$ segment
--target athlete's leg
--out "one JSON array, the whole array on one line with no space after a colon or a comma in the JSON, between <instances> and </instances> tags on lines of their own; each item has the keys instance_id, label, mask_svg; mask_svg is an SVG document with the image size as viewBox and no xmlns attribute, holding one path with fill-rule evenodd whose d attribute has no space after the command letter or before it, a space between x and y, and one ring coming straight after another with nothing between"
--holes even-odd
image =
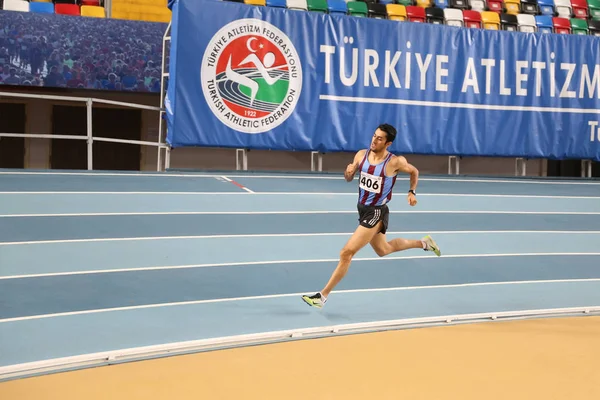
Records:
<instances>
[{"instance_id":1,"label":"athlete's leg","mask_svg":"<svg viewBox=\"0 0 600 400\"><path fill-rule=\"evenodd\" d=\"M382 223L380 220L373 228L369 228L359 225L351 237L340 252L339 262L336 268L332 274L329 281L320 293L326 298L333 289L342 279L346 274L349 268L352 259L355 254L372 240L373 236L379 232L381 228Z\"/></svg>"},{"instance_id":2,"label":"athlete's leg","mask_svg":"<svg viewBox=\"0 0 600 400\"><path fill-rule=\"evenodd\" d=\"M409 249L426 249L426 245L423 240L412 240L400 238L393 239L388 241L385 234L379 232L370 242L370 244L378 256L383 257L387 255L392 253Z\"/></svg>"}]
</instances>

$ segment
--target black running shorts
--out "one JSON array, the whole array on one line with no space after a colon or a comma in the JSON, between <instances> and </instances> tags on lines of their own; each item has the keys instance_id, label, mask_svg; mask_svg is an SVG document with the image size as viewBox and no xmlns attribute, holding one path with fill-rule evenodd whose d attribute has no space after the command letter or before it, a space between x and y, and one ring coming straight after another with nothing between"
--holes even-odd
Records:
<instances>
[{"instance_id":1,"label":"black running shorts","mask_svg":"<svg viewBox=\"0 0 600 400\"><path fill-rule=\"evenodd\" d=\"M359 215L359 222L361 226L368 228L372 228L380 221L382 221L382 226L380 232L385 234L387 230L388 226L389 213L389 209L387 205L379 206L366 206L359 203L358 202L357 207Z\"/></svg>"}]
</instances>

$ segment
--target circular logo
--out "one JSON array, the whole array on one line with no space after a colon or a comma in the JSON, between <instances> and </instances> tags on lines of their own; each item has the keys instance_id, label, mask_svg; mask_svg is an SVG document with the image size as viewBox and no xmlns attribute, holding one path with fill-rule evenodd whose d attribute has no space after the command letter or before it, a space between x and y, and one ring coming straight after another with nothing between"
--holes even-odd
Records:
<instances>
[{"instance_id":1,"label":"circular logo","mask_svg":"<svg viewBox=\"0 0 600 400\"><path fill-rule=\"evenodd\" d=\"M228 24L217 32L206 47L201 68L201 82L204 96L212 111L220 121L229 127L245 133L261 133L277 127L291 115L298 101L302 86L302 71L300 59L293 44L285 34L273 25L259 19L241 19Z\"/></svg>"}]
</instances>

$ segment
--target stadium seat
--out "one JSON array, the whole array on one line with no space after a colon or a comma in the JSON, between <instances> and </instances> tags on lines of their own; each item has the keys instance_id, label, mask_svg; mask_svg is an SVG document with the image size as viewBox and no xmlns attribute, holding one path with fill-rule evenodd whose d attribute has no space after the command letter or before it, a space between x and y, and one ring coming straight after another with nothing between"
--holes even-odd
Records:
<instances>
[{"instance_id":1,"label":"stadium seat","mask_svg":"<svg viewBox=\"0 0 600 400\"><path fill-rule=\"evenodd\" d=\"M600 0L588 0L589 12L591 19L600 20Z\"/></svg>"},{"instance_id":2,"label":"stadium seat","mask_svg":"<svg viewBox=\"0 0 600 400\"><path fill-rule=\"evenodd\" d=\"M394 0L379 0L379 3L382 4L386 5L389 4L394 4Z\"/></svg>"},{"instance_id":3,"label":"stadium seat","mask_svg":"<svg viewBox=\"0 0 600 400\"><path fill-rule=\"evenodd\" d=\"M398 21L406 21L407 19L406 7L404 5L398 4L387 4L386 7L387 13L388 15L388 19Z\"/></svg>"},{"instance_id":4,"label":"stadium seat","mask_svg":"<svg viewBox=\"0 0 600 400\"><path fill-rule=\"evenodd\" d=\"M78 0L53 0L54 4L73 4L78 5Z\"/></svg>"},{"instance_id":5,"label":"stadium seat","mask_svg":"<svg viewBox=\"0 0 600 400\"><path fill-rule=\"evenodd\" d=\"M415 6L407 6L406 9L408 21L413 22L421 23L425 23L426 18L425 13L425 9L421 7Z\"/></svg>"},{"instance_id":6,"label":"stadium seat","mask_svg":"<svg viewBox=\"0 0 600 400\"><path fill-rule=\"evenodd\" d=\"M368 14L369 19L370 18L381 19L387 19L387 12L386 5L377 3L369 3L367 4Z\"/></svg>"},{"instance_id":7,"label":"stadium seat","mask_svg":"<svg viewBox=\"0 0 600 400\"><path fill-rule=\"evenodd\" d=\"M463 10L463 15L464 23L465 27L470 28L481 28L481 15L478 11L470 10Z\"/></svg>"},{"instance_id":8,"label":"stadium seat","mask_svg":"<svg viewBox=\"0 0 600 400\"><path fill-rule=\"evenodd\" d=\"M478 12L486 11L486 7L487 8L485 0L469 0L469 5L471 10L480 11Z\"/></svg>"},{"instance_id":9,"label":"stadium seat","mask_svg":"<svg viewBox=\"0 0 600 400\"><path fill-rule=\"evenodd\" d=\"M521 0L521 5L522 13L527 14L536 15L540 14L539 5L537 0Z\"/></svg>"},{"instance_id":10,"label":"stadium seat","mask_svg":"<svg viewBox=\"0 0 600 400\"><path fill-rule=\"evenodd\" d=\"M452 8L467 10L469 7L468 0L449 0L449 6Z\"/></svg>"},{"instance_id":11,"label":"stadium seat","mask_svg":"<svg viewBox=\"0 0 600 400\"><path fill-rule=\"evenodd\" d=\"M24 0L4 0L3 9L9 11L29 12L30 10L30 5L28 1Z\"/></svg>"},{"instance_id":12,"label":"stadium seat","mask_svg":"<svg viewBox=\"0 0 600 400\"><path fill-rule=\"evenodd\" d=\"M167 0L112 0L111 5L111 17L116 19L135 20L154 22L169 22L171 19L171 12L167 7ZM243 3L245 0L234 0L239 3Z\"/></svg>"},{"instance_id":13,"label":"stadium seat","mask_svg":"<svg viewBox=\"0 0 600 400\"><path fill-rule=\"evenodd\" d=\"M249 5L262 6L266 6L266 1L264 0L244 0L244 3Z\"/></svg>"},{"instance_id":14,"label":"stadium seat","mask_svg":"<svg viewBox=\"0 0 600 400\"><path fill-rule=\"evenodd\" d=\"M566 18L570 18L572 15L571 1L569 0L556 0L554 1L555 5L555 10L558 17Z\"/></svg>"},{"instance_id":15,"label":"stadium seat","mask_svg":"<svg viewBox=\"0 0 600 400\"><path fill-rule=\"evenodd\" d=\"M541 33L552 33L553 31L553 23L552 19L553 17L546 15L539 15L535 17L537 27L537 31Z\"/></svg>"},{"instance_id":16,"label":"stadium seat","mask_svg":"<svg viewBox=\"0 0 600 400\"><path fill-rule=\"evenodd\" d=\"M328 7L327 0L307 0L307 4L308 10L314 12L327 13L328 11Z\"/></svg>"},{"instance_id":17,"label":"stadium seat","mask_svg":"<svg viewBox=\"0 0 600 400\"><path fill-rule=\"evenodd\" d=\"M78 5L74 4L55 4L55 13L58 14L77 16L81 15L80 14L80 8Z\"/></svg>"},{"instance_id":18,"label":"stadium seat","mask_svg":"<svg viewBox=\"0 0 600 400\"><path fill-rule=\"evenodd\" d=\"M574 34L585 35L589 35L589 29L588 24L586 19L582 19L574 18L570 20L573 35Z\"/></svg>"},{"instance_id":19,"label":"stadium seat","mask_svg":"<svg viewBox=\"0 0 600 400\"><path fill-rule=\"evenodd\" d=\"M497 12L499 14L503 12L504 12L504 4L502 0L488 0L487 3L488 10L491 11Z\"/></svg>"},{"instance_id":20,"label":"stadium seat","mask_svg":"<svg viewBox=\"0 0 600 400\"><path fill-rule=\"evenodd\" d=\"M433 5L433 1L431 0L416 0L416 6L422 7L423 8L427 8L432 6Z\"/></svg>"},{"instance_id":21,"label":"stadium seat","mask_svg":"<svg viewBox=\"0 0 600 400\"><path fill-rule=\"evenodd\" d=\"M104 7L95 6L83 5L81 7L81 16L90 17L101 18L105 18L106 16Z\"/></svg>"},{"instance_id":22,"label":"stadium seat","mask_svg":"<svg viewBox=\"0 0 600 400\"><path fill-rule=\"evenodd\" d=\"M268 7L283 8L287 8L287 1L285 0L266 0L266 4Z\"/></svg>"},{"instance_id":23,"label":"stadium seat","mask_svg":"<svg viewBox=\"0 0 600 400\"><path fill-rule=\"evenodd\" d=\"M415 4L413 0L396 0L397 2L397 4L404 5L405 7L408 6L413 5Z\"/></svg>"},{"instance_id":24,"label":"stadium seat","mask_svg":"<svg viewBox=\"0 0 600 400\"><path fill-rule=\"evenodd\" d=\"M540 13L543 15L555 16L554 4L554 0L538 0L538 4L540 9Z\"/></svg>"},{"instance_id":25,"label":"stadium seat","mask_svg":"<svg viewBox=\"0 0 600 400\"><path fill-rule=\"evenodd\" d=\"M439 8L444 9L448 7L448 1L446 0L434 0L434 5Z\"/></svg>"},{"instance_id":26,"label":"stadium seat","mask_svg":"<svg viewBox=\"0 0 600 400\"><path fill-rule=\"evenodd\" d=\"M54 12L54 6L52 3L48 2L30 2L29 6L30 8L30 12L39 13L46 13L53 14Z\"/></svg>"},{"instance_id":27,"label":"stadium seat","mask_svg":"<svg viewBox=\"0 0 600 400\"><path fill-rule=\"evenodd\" d=\"M306 0L286 0L287 8L293 10L297 10L308 11L308 7L307 2Z\"/></svg>"},{"instance_id":28,"label":"stadium seat","mask_svg":"<svg viewBox=\"0 0 600 400\"><path fill-rule=\"evenodd\" d=\"M517 16L503 13L500 16L501 29L505 31L518 31L518 21Z\"/></svg>"},{"instance_id":29,"label":"stadium seat","mask_svg":"<svg viewBox=\"0 0 600 400\"><path fill-rule=\"evenodd\" d=\"M447 8L445 9L444 10L444 15L446 23L446 25L459 27L463 27L464 23L463 14L461 10L451 8Z\"/></svg>"},{"instance_id":30,"label":"stadium seat","mask_svg":"<svg viewBox=\"0 0 600 400\"><path fill-rule=\"evenodd\" d=\"M100 0L81 0L80 3L83 7L83 5L92 6L101 6L101 4Z\"/></svg>"},{"instance_id":31,"label":"stadium seat","mask_svg":"<svg viewBox=\"0 0 600 400\"><path fill-rule=\"evenodd\" d=\"M343 0L328 0L328 8L329 14L338 15L343 14L343 15L347 14L347 5L345 1Z\"/></svg>"},{"instance_id":32,"label":"stadium seat","mask_svg":"<svg viewBox=\"0 0 600 400\"><path fill-rule=\"evenodd\" d=\"M500 18L499 14L491 11L485 11L480 13L484 29L491 30L500 30Z\"/></svg>"},{"instance_id":33,"label":"stadium seat","mask_svg":"<svg viewBox=\"0 0 600 400\"><path fill-rule=\"evenodd\" d=\"M590 35L599 36L600 36L600 21L594 20L590 20L588 21L589 33Z\"/></svg>"},{"instance_id":34,"label":"stadium seat","mask_svg":"<svg viewBox=\"0 0 600 400\"><path fill-rule=\"evenodd\" d=\"M521 11L521 4L520 0L505 0L504 3L504 8L506 13L509 14L513 15L517 15L522 12Z\"/></svg>"},{"instance_id":35,"label":"stadium seat","mask_svg":"<svg viewBox=\"0 0 600 400\"><path fill-rule=\"evenodd\" d=\"M583 19L587 19L588 17L588 4L586 0L571 0L571 4L573 12L575 18Z\"/></svg>"},{"instance_id":36,"label":"stadium seat","mask_svg":"<svg viewBox=\"0 0 600 400\"><path fill-rule=\"evenodd\" d=\"M536 18L532 15L524 14L520 14L515 17L517 17L518 25L518 31L523 32L533 33L538 31L537 27Z\"/></svg>"},{"instance_id":37,"label":"stadium seat","mask_svg":"<svg viewBox=\"0 0 600 400\"><path fill-rule=\"evenodd\" d=\"M348 15L358 17L368 17L368 11L366 3L361 1L348 1L347 4L348 11Z\"/></svg>"},{"instance_id":38,"label":"stadium seat","mask_svg":"<svg viewBox=\"0 0 600 400\"><path fill-rule=\"evenodd\" d=\"M553 17L552 20L554 28L554 32L560 34L570 34L571 32L571 27L570 20L566 18L558 17Z\"/></svg>"},{"instance_id":39,"label":"stadium seat","mask_svg":"<svg viewBox=\"0 0 600 400\"><path fill-rule=\"evenodd\" d=\"M430 7L425 9L426 19L427 23L443 25L444 23L444 10L440 8L436 7Z\"/></svg>"}]
</instances>

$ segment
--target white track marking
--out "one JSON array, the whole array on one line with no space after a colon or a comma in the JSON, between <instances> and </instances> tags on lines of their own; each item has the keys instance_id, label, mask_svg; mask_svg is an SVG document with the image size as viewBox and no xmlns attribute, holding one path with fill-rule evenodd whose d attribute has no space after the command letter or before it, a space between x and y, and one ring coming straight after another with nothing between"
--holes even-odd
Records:
<instances>
[{"instance_id":1,"label":"white track marking","mask_svg":"<svg viewBox=\"0 0 600 400\"><path fill-rule=\"evenodd\" d=\"M149 191L133 192L89 191L0 191L0 195L79 195L165 195L205 195L212 196L223 195L227 196L231 195L258 196L264 195L269 196L292 196L296 195L311 196L357 196L356 192L270 192L191 192L153 192ZM504 198L537 198L560 199L600 199L600 196L572 196L550 195L524 195L514 194L510 195L504 194L479 194L457 193L418 193L420 197L434 196L437 197L481 197ZM405 193L400 193L394 192L395 196L400 196Z\"/></svg>"},{"instance_id":2,"label":"white track marking","mask_svg":"<svg viewBox=\"0 0 600 400\"><path fill-rule=\"evenodd\" d=\"M273 234L233 234L211 235L173 236L108 238L68 239L10 242L0 242L0 246L20 245L41 244L76 243L101 242L140 241L167 240L202 239L243 238L287 237L320 236L348 236L353 233L292 233L288 234L282 233L277 233ZM387 235L434 234L473 234L496 233L504 234L517 233L576 233L591 234L600 233L600 231L548 231L526 230L483 230L479 231L473 230L468 231L416 231L394 232L388 232Z\"/></svg>"},{"instance_id":3,"label":"white track marking","mask_svg":"<svg viewBox=\"0 0 600 400\"><path fill-rule=\"evenodd\" d=\"M190 269L207 268L233 267L257 265L269 265L286 264L327 263L325 262L337 263L340 259L311 259L301 260L284 260L217 263L186 265L131 268L98 270L78 271L34 274L6 276L0 276L0 280L46 277L114 273L129 272ZM545 253L526 253L472 254L442 255L443 258L484 258L507 257L563 256L600 256L600 253L562 252L553 252ZM418 256L402 256L380 257L362 257L354 258L352 262L369 261L403 260L433 258L437 258L431 255L420 255Z\"/></svg>"},{"instance_id":4,"label":"white track marking","mask_svg":"<svg viewBox=\"0 0 600 400\"><path fill-rule=\"evenodd\" d=\"M0 218L48 217L81 217L110 216L142 216L165 215L291 215L314 214L356 214L355 210L333 210L327 211L321 210L283 211L162 211L140 212L94 212L72 213L51 213L29 214L0 214ZM499 211L495 210L485 211L455 210L414 210L409 211L390 211L391 214L512 214L519 215L523 214L528 215L600 215L600 212L574 211Z\"/></svg>"},{"instance_id":5,"label":"white track marking","mask_svg":"<svg viewBox=\"0 0 600 400\"><path fill-rule=\"evenodd\" d=\"M211 178L222 175L217 174L203 173L192 174L180 173L132 173L68 172L56 172L50 171L46 172L28 171L17 172L9 171L0 171L0 175L40 175L69 176L104 177L108 176L117 177L156 177L179 178ZM436 178L420 177L419 181L446 182L498 183L537 184L560 185L600 185L600 182L579 181L537 180L533 178L525 178L515 177L515 179L487 178ZM342 171L337 175L328 176L326 175L298 175L290 174L272 175L266 174L256 175L250 174L246 175L242 174L227 174L232 178L257 179L297 179L320 180L343 180ZM408 180L409 178L400 177L396 180Z\"/></svg>"},{"instance_id":6,"label":"white track marking","mask_svg":"<svg viewBox=\"0 0 600 400\"><path fill-rule=\"evenodd\" d=\"M214 299L179 302L162 303L142 305L89 310L37 315L12 318L0 319L0 323L13 322L49 318L109 312L154 308L214 303L220 303L236 301L244 301L280 298L299 296L311 292L307 291L302 293L292 293L272 295L267 295ZM336 295L358 293L386 292L397 291L422 290L485 286L515 285L530 284L567 283L599 282L600 278L589 278L587 279L570 279L548 280L509 281L497 282L487 282L456 284L416 286L404 287L381 288L359 289L353 289L333 291Z\"/></svg>"}]
</instances>

